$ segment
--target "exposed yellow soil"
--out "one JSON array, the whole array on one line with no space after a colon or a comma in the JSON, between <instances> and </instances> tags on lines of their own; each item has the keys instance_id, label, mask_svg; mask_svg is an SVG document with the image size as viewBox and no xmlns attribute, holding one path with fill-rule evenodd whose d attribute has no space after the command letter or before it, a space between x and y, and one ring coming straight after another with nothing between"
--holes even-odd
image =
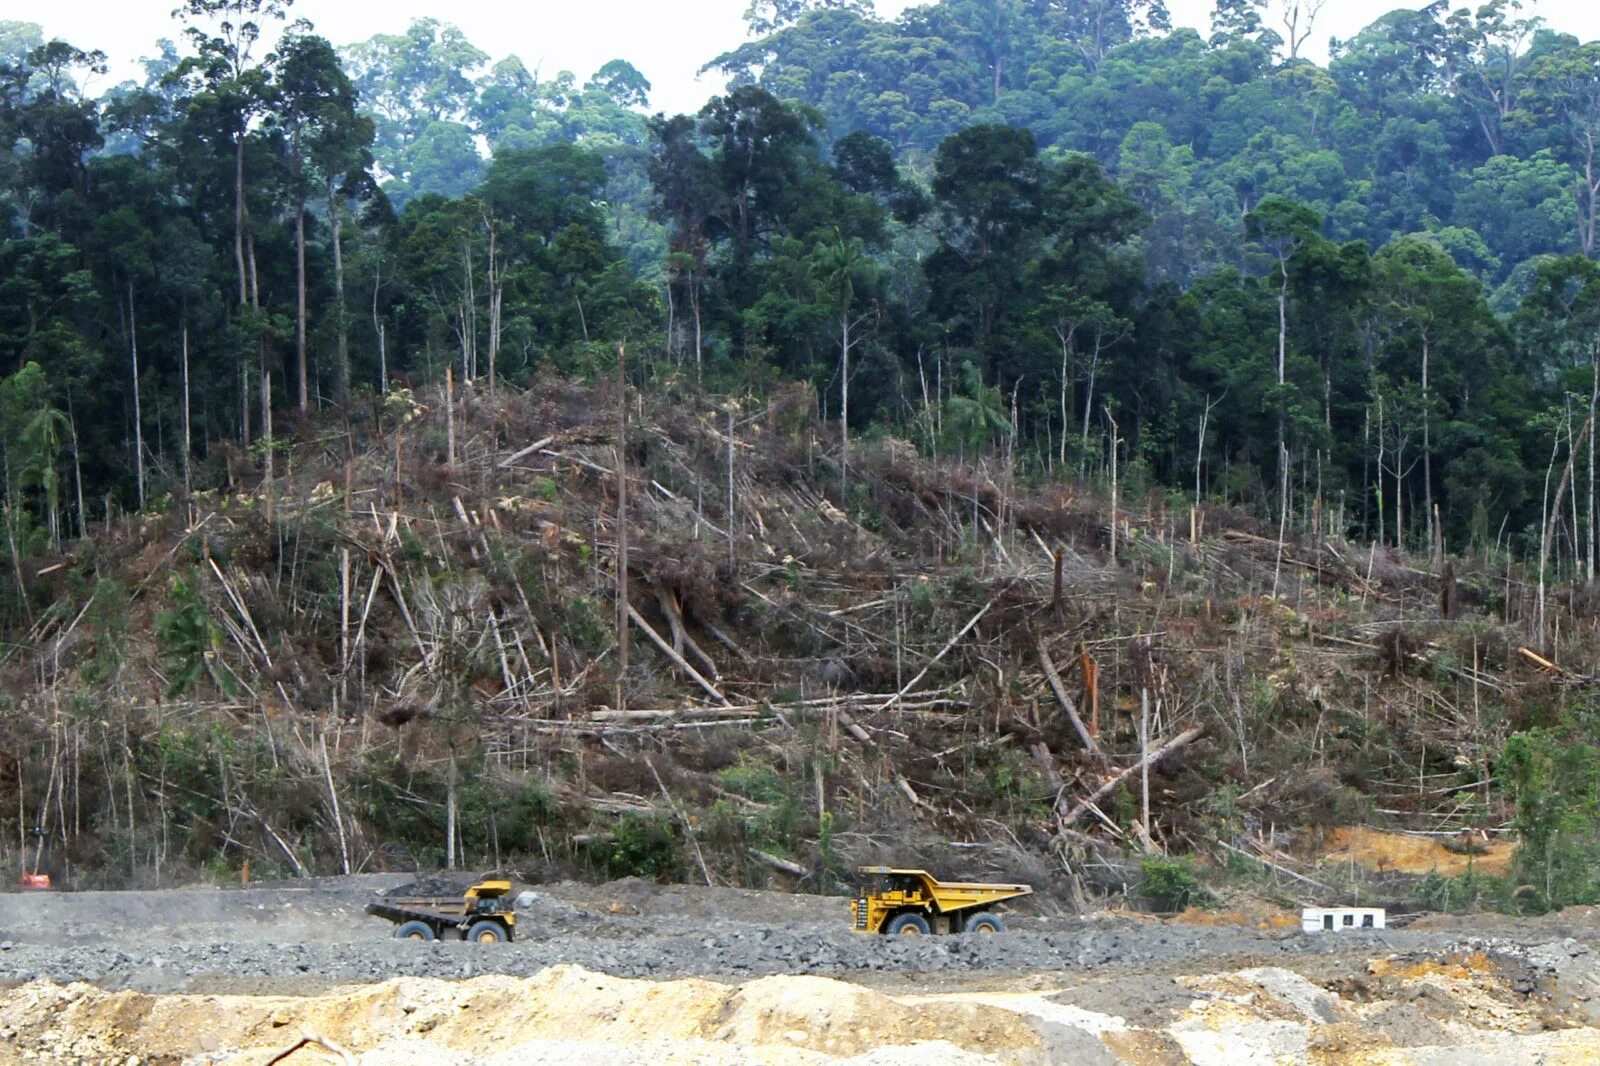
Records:
<instances>
[{"instance_id":1,"label":"exposed yellow soil","mask_svg":"<svg viewBox=\"0 0 1600 1066\"><path fill-rule=\"evenodd\" d=\"M881 1048L937 1043L965 1051L1007 1057L1039 1050L1041 1038L1015 1013L979 1004L951 1003L932 1013L859 986L819 977L783 976L760 979L739 987L692 979L657 982L616 978L571 966L557 966L529 979L489 976L458 982L408 978L306 998L110 993L88 985L30 984L5 995L0 1010L14 1038L65 1061L111 1061L136 1055L145 1060L177 1062L208 1055L243 1064L264 1064L308 1033L351 1050L402 1049L414 1043L475 1056L499 1055L519 1046L570 1045L670 1049L684 1061L746 1061L801 1066Z\"/></svg>"},{"instance_id":2,"label":"exposed yellow soil","mask_svg":"<svg viewBox=\"0 0 1600 1066\"><path fill-rule=\"evenodd\" d=\"M1391 977L1403 980L1418 980L1430 976L1442 976L1456 980L1467 981L1497 972L1494 963L1480 951L1449 956L1443 959L1427 959L1404 961L1396 958L1376 959L1369 964L1369 972L1375 977Z\"/></svg>"},{"instance_id":3,"label":"exposed yellow soil","mask_svg":"<svg viewBox=\"0 0 1600 1066\"><path fill-rule=\"evenodd\" d=\"M1350 984L1333 985L1278 966L1182 976L1139 975L1116 979L1114 996L1093 1010L1061 1002L1057 993L1005 991L890 996L843 981L807 976L773 976L734 986L691 978L657 982L616 978L571 966L557 966L531 978L489 976L463 981L403 978L306 997L157 995L39 982L0 992L0 1064L22 1061L263 1066L310 1038L283 1061L290 1065L344 1060L354 1066L506 1066L534 1061L557 1066L812 1066L928 1063L993 1066L1082 1060L1137 1066L1231 1066L1290 1063L1318 1066L1436 1066L1456 1060L1552 1066L1600 1062L1600 1031L1517 989L1493 957L1477 951L1432 958L1409 956L1372 959Z\"/></svg>"},{"instance_id":4,"label":"exposed yellow soil","mask_svg":"<svg viewBox=\"0 0 1600 1066\"><path fill-rule=\"evenodd\" d=\"M1484 844L1479 855L1450 850L1437 838L1381 831L1364 827L1342 827L1331 830L1324 839L1322 854L1324 863L1354 862L1374 871L1419 874L1434 872L1446 876L1465 874L1470 868L1484 874L1501 875L1508 871L1517 844L1512 840L1496 840Z\"/></svg>"},{"instance_id":5,"label":"exposed yellow soil","mask_svg":"<svg viewBox=\"0 0 1600 1066\"><path fill-rule=\"evenodd\" d=\"M1172 921L1182 924L1216 926L1233 926L1266 930L1299 928L1301 920L1299 914L1273 907L1266 907L1230 910L1208 910L1192 907L1172 917Z\"/></svg>"}]
</instances>

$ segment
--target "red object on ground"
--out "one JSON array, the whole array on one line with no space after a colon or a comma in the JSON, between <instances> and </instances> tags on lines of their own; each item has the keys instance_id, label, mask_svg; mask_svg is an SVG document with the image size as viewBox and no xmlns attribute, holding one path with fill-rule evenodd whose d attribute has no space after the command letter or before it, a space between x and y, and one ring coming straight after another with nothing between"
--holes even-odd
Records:
<instances>
[{"instance_id":1,"label":"red object on ground","mask_svg":"<svg viewBox=\"0 0 1600 1066\"><path fill-rule=\"evenodd\" d=\"M31 874L23 873L20 878L20 887L25 890L48 890L52 887L50 878L48 874Z\"/></svg>"}]
</instances>

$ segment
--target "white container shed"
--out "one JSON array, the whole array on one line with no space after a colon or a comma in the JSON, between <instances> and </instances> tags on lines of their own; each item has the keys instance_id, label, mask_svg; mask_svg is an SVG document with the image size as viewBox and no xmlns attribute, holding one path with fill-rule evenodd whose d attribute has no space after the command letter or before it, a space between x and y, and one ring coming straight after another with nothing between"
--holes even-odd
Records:
<instances>
[{"instance_id":1,"label":"white container shed","mask_svg":"<svg viewBox=\"0 0 1600 1066\"><path fill-rule=\"evenodd\" d=\"M1302 910L1302 931L1306 933L1371 930L1385 929L1386 911L1382 908L1344 907L1309 907Z\"/></svg>"}]
</instances>

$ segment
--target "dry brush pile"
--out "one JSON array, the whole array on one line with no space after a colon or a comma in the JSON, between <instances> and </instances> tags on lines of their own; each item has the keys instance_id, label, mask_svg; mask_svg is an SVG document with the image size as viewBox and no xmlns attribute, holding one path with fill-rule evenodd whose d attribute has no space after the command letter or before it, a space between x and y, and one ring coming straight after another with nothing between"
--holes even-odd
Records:
<instances>
[{"instance_id":1,"label":"dry brush pile","mask_svg":"<svg viewBox=\"0 0 1600 1066\"><path fill-rule=\"evenodd\" d=\"M967 873L1007 871L1046 879L1064 900L1135 885L1128 856L1193 853L1271 878L1288 895L1338 894L1302 862L1317 830L1370 821L1441 834L1499 830L1510 812L1494 768L1506 738L1587 689L1578 662L1594 641L1584 595L1557 590L1552 638L1530 636L1536 593L1505 559L1453 558L1446 568L1311 533L1281 543L1248 515L1019 476L1000 455L931 458L893 438L857 443L841 472L837 437L803 388L744 403L641 395L544 379L527 391L395 393L341 423L308 423L284 446L270 481L240 455L214 470L214 487L105 529L61 558L15 561L20 600L6 647L0 725L0 857L10 869L38 862L78 885L148 883L186 877L325 873L445 865L835 888L854 861L929 857Z\"/></svg>"}]
</instances>

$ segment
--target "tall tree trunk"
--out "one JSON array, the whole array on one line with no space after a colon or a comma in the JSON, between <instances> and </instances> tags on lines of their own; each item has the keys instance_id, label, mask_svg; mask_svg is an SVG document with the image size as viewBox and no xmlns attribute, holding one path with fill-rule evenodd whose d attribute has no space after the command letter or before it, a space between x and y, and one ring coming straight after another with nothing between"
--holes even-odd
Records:
<instances>
[{"instance_id":1,"label":"tall tree trunk","mask_svg":"<svg viewBox=\"0 0 1600 1066\"><path fill-rule=\"evenodd\" d=\"M234 213L234 248L238 280L238 302L241 309L249 305L249 272L247 268L245 249L245 169L244 161L245 131L241 127L235 138ZM239 367L240 438L246 449L251 441L250 411L249 360L243 349L238 353Z\"/></svg>"},{"instance_id":2,"label":"tall tree trunk","mask_svg":"<svg viewBox=\"0 0 1600 1066\"><path fill-rule=\"evenodd\" d=\"M476 353L476 312L477 314L474 270L470 245L463 245L463 261L466 286L465 312L463 325L464 335L464 356L463 375L469 380L476 378L477 374Z\"/></svg>"},{"instance_id":3,"label":"tall tree trunk","mask_svg":"<svg viewBox=\"0 0 1600 1066\"><path fill-rule=\"evenodd\" d=\"M1118 426L1108 406L1104 406L1104 411L1106 419L1111 428L1110 446L1111 504L1110 545L1110 561L1115 566L1118 554L1119 526L1119 514L1118 449L1119 443Z\"/></svg>"},{"instance_id":4,"label":"tall tree trunk","mask_svg":"<svg viewBox=\"0 0 1600 1066\"><path fill-rule=\"evenodd\" d=\"M456 463L456 442L454 412L454 368L447 364L445 368L445 401L447 448L447 468L454 471Z\"/></svg>"},{"instance_id":5,"label":"tall tree trunk","mask_svg":"<svg viewBox=\"0 0 1600 1066\"><path fill-rule=\"evenodd\" d=\"M142 411L139 382L140 377L134 285L131 278L127 282L131 372L132 383L134 443L138 505L141 511L145 507L146 491L143 455L144 447L142 432Z\"/></svg>"},{"instance_id":6,"label":"tall tree trunk","mask_svg":"<svg viewBox=\"0 0 1600 1066\"><path fill-rule=\"evenodd\" d=\"M308 361L307 350L307 295L306 272L305 209L304 196L297 198L296 211L297 316L296 321L296 361L298 392L298 410L304 416L309 410Z\"/></svg>"},{"instance_id":7,"label":"tall tree trunk","mask_svg":"<svg viewBox=\"0 0 1600 1066\"><path fill-rule=\"evenodd\" d=\"M1080 477L1085 475L1087 460L1090 421L1096 388L1100 345L1097 337L1094 350L1089 363L1088 370L1087 387L1081 436Z\"/></svg>"},{"instance_id":8,"label":"tall tree trunk","mask_svg":"<svg viewBox=\"0 0 1600 1066\"><path fill-rule=\"evenodd\" d=\"M75 488L78 517L78 538L87 539L87 519L84 496L80 446L76 426L76 421L69 394L68 421L73 451L73 457Z\"/></svg>"},{"instance_id":9,"label":"tall tree trunk","mask_svg":"<svg viewBox=\"0 0 1600 1066\"><path fill-rule=\"evenodd\" d=\"M668 359L676 365L674 338L675 326L675 313L676 309L673 293L674 286L669 278L664 287L667 314L664 338L664 345Z\"/></svg>"},{"instance_id":10,"label":"tall tree trunk","mask_svg":"<svg viewBox=\"0 0 1600 1066\"><path fill-rule=\"evenodd\" d=\"M275 515L274 447L271 399L271 376L265 360L265 346L263 342L260 376L260 399L262 414L263 485L265 519L271 525Z\"/></svg>"},{"instance_id":11,"label":"tall tree trunk","mask_svg":"<svg viewBox=\"0 0 1600 1066\"><path fill-rule=\"evenodd\" d=\"M1403 476L1404 464L1403 459L1405 441L1400 440L1395 451L1394 481L1395 503L1395 545L1398 551L1403 552L1405 548L1404 537L1404 493Z\"/></svg>"},{"instance_id":12,"label":"tall tree trunk","mask_svg":"<svg viewBox=\"0 0 1600 1066\"><path fill-rule=\"evenodd\" d=\"M447 770L446 823L446 869L455 869L457 860L457 764L453 746L452 748Z\"/></svg>"},{"instance_id":13,"label":"tall tree trunk","mask_svg":"<svg viewBox=\"0 0 1600 1066\"><path fill-rule=\"evenodd\" d=\"M248 298L247 287L247 276L244 247L245 187L244 147L245 133L242 128L236 136L234 191L235 196L234 211L235 232L234 237L234 247L238 279L240 305L246 304Z\"/></svg>"},{"instance_id":14,"label":"tall tree trunk","mask_svg":"<svg viewBox=\"0 0 1600 1066\"><path fill-rule=\"evenodd\" d=\"M1427 331L1422 330L1421 382L1423 406L1422 414L1424 491L1425 522L1430 554L1437 554L1437 535L1432 492L1429 376L1430 362L1430 343Z\"/></svg>"},{"instance_id":15,"label":"tall tree trunk","mask_svg":"<svg viewBox=\"0 0 1600 1066\"><path fill-rule=\"evenodd\" d=\"M1070 413L1068 404L1069 374L1069 347L1063 338L1059 398L1059 404L1062 427L1062 436L1059 443L1058 463L1064 470L1066 463L1066 442L1070 428Z\"/></svg>"},{"instance_id":16,"label":"tall tree trunk","mask_svg":"<svg viewBox=\"0 0 1600 1066\"><path fill-rule=\"evenodd\" d=\"M849 432L848 417L849 405L850 351L851 343L849 313L847 308L840 316L841 338L841 446L840 491L841 507L848 509Z\"/></svg>"},{"instance_id":17,"label":"tall tree trunk","mask_svg":"<svg viewBox=\"0 0 1600 1066\"><path fill-rule=\"evenodd\" d=\"M385 329L379 313L379 296L381 285L381 259L375 266L372 305L372 318L378 347L380 366L380 395L386 394L388 383Z\"/></svg>"},{"instance_id":18,"label":"tall tree trunk","mask_svg":"<svg viewBox=\"0 0 1600 1066\"><path fill-rule=\"evenodd\" d=\"M700 384L702 379L703 359L702 355L703 345L703 331L699 291L699 282L697 276L691 274L691 285L690 289L692 310L694 320L695 340L696 384Z\"/></svg>"},{"instance_id":19,"label":"tall tree trunk","mask_svg":"<svg viewBox=\"0 0 1600 1066\"><path fill-rule=\"evenodd\" d=\"M619 345L617 371L618 403L617 480L617 519L616 638L618 646L618 672L615 693L615 705L618 710L625 710L626 676L629 666L629 608L628 575L629 560L627 498L627 440L628 406L625 371L625 347Z\"/></svg>"},{"instance_id":20,"label":"tall tree trunk","mask_svg":"<svg viewBox=\"0 0 1600 1066\"><path fill-rule=\"evenodd\" d=\"M182 314L181 331L181 362L180 366L182 399L182 469L186 496L192 494L191 463L192 434L191 415L191 398L189 352L189 333L185 306Z\"/></svg>"},{"instance_id":21,"label":"tall tree trunk","mask_svg":"<svg viewBox=\"0 0 1600 1066\"><path fill-rule=\"evenodd\" d=\"M327 182L329 215L333 257L337 316L336 327L337 358L335 387L336 401L342 406L348 405L351 374L349 359L340 209L334 179L330 176Z\"/></svg>"},{"instance_id":22,"label":"tall tree trunk","mask_svg":"<svg viewBox=\"0 0 1600 1066\"><path fill-rule=\"evenodd\" d=\"M488 282L490 306L489 337L489 393L492 398L496 389L497 357L500 344L501 302L503 286L496 258L497 250L497 235L495 227L491 224L489 228L488 259Z\"/></svg>"},{"instance_id":23,"label":"tall tree trunk","mask_svg":"<svg viewBox=\"0 0 1600 1066\"><path fill-rule=\"evenodd\" d=\"M249 270L250 300L250 306L258 311L260 307L259 278L254 241L252 232L246 232L246 252Z\"/></svg>"},{"instance_id":24,"label":"tall tree trunk","mask_svg":"<svg viewBox=\"0 0 1600 1066\"><path fill-rule=\"evenodd\" d=\"M1568 439L1568 456L1552 503L1549 498L1549 470L1545 480L1545 509L1541 539L1537 596L1538 640L1545 640L1546 612L1546 570L1549 564L1550 548L1554 538L1556 524L1559 520L1563 498L1572 480L1578 450L1577 445L1579 440L1589 435L1594 424L1592 417L1585 422L1577 435ZM1559 433L1550 459L1552 470L1559 451Z\"/></svg>"},{"instance_id":25,"label":"tall tree trunk","mask_svg":"<svg viewBox=\"0 0 1600 1066\"><path fill-rule=\"evenodd\" d=\"M1600 227L1600 178L1596 171L1597 146L1593 135L1586 135L1584 142L1585 155L1583 179L1579 207L1579 232L1583 254L1594 257L1597 241L1597 231Z\"/></svg>"},{"instance_id":26,"label":"tall tree trunk","mask_svg":"<svg viewBox=\"0 0 1600 1066\"><path fill-rule=\"evenodd\" d=\"M1596 557L1596 451L1597 409L1600 405L1600 359L1592 358L1592 386L1588 420L1588 474L1587 531L1585 547L1585 567L1587 580L1592 583L1595 579Z\"/></svg>"},{"instance_id":27,"label":"tall tree trunk","mask_svg":"<svg viewBox=\"0 0 1600 1066\"><path fill-rule=\"evenodd\" d=\"M1382 544L1386 529L1383 501L1384 458L1386 442L1384 434L1383 401L1381 394L1377 397L1377 418L1375 474L1375 499L1377 542Z\"/></svg>"},{"instance_id":28,"label":"tall tree trunk","mask_svg":"<svg viewBox=\"0 0 1600 1066\"><path fill-rule=\"evenodd\" d=\"M1283 526L1287 517L1287 497L1289 480L1287 466L1286 414L1285 403L1287 331L1287 294L1289 281L1287 273L1287 259L1280 259L1280 269L1281 281L1277 300L1279 323L1276 374L1277 396L1276 401L1279 486L1281 495L1280 510L1283 521L1280 525L1280 552Z\"/></svg>"},{"instance_id":29,"label":"tall tree trunk","mask_svg":"<svg viewBox=\"0 0 1600 1066\"><path fill-rule=\"evenodd\" d=\"M735 548L735 533L736 521L734 489L735 483L735 431L734 410L731 402L727 411L727 455L726 464L727 512L726 516L729 581L736 587L738 581Z\"/></svg>"},{"instance_id":30,"label":"tall tree trunk","mask_svg":"<svg viewBox=\"0 0 1600 1066\"><path fill-rule=\"evenodd\" d=\"M253 432L250 420L251 390L250 361L241 355L237 368L236 383L239 405L238 410L240 441L247 451L252 439Z\"/></svg>"}]
</instances>

